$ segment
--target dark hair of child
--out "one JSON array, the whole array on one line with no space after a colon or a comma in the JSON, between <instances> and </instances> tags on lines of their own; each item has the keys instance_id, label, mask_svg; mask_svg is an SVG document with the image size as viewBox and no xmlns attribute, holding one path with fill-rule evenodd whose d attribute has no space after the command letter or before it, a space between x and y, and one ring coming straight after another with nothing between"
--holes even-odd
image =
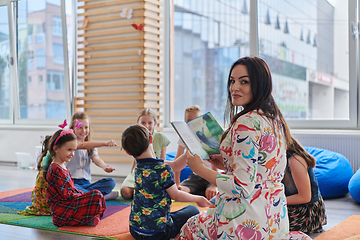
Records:
<instances>
[{"instance_id":1,"label":"dark hair of child","mask_svg":"<svg viewBox=\"0 0 360 240\"><path fill-rule=\"evenodd\" d=\"M54 147L55 145L55 141L60 135L63 130L64 129L60 129L54 133L50 139L48 145L48 151L49 151L51 156L50 159L46 165L45 165L43 170L44 174L44 178L46 181L46 175L49 167L53 161L53 159L55 155ZM57 148L58 147L60 147L63 145L67 142L72 141L77 139L75 134L68 133L60 137L56 143Z\"/></svg>"},{"instance_id":2,"label":"dark hair of child","mask_svg":"<svg viewBox=\"0 0 360 240\"><path fill-rule=\"evenodd\" d=\"M286 153L289 155L294 155L294 154L298 155L304 159L310 168L315 168L316 162L316 161L313 156L306 151L298 140L291 136L291 144L288 145ZM290 185L290 179L289 174L285 170L284 179L285 183L288 185Z\"/></svg>"},{"instance_id":3,"label":"dark hair of child","mask_svg":"<svg viewBox=\"0 0 360 240\"><path fill-rule=\"evenodd\" d=\"M88 115L86 113L82 112L77 112L72 115L72 117L71 122L69 128L74 130L75 132L75 124L77 119L80 120L88 119L89 120L89 124L90 126L90 121ZM90 141L91 138L90 137L91 132L89 128L88 134L84 140L85 141ZM89 156L91 156L93 153L94 149L88 149L87 151Z\"/></svg>"},{"instance_id":4,"label":"dark hair of child","mask_svg":"<svg viewBox=\"0 0 360 240\"><path fill-rule=\"evenodd\" d=\"M306 151L298 140L291 136L291 145L290 143L287 147L287 154L291 155L296 154L300 156L305 160L309 167L314 168L316 164L316 161L314 157Z\"/></svg>"},{"instance_id":5,"label":"dark hair of child","mask_svg":"<svg viewBox=\"0 0 360 240\"><path fill-rule=\"evenodd\" d=\"M135 124L129 127L123 132L122 137L121 144L122 142L122 148L126 151L131 155L135 157L141 156L140 155L144 152L145 152L148 147L150 143L150 138L151 134L147 128L141 125Z\"/></svg>"}]
</instances>

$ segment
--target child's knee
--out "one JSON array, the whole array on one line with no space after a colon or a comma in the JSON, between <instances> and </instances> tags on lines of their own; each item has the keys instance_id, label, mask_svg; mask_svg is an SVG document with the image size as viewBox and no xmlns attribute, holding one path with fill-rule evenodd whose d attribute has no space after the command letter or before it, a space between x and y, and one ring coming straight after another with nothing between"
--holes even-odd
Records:
<instances>
[{"instance_id":1,"label":"child's knee","mask_svg":"<svg viewBox=\"0 0 360 240\"><path fill-rule=\"evenodd\" d=\"M121 196L125 199L131 199L133 196L134 189L129 187L122 187L120 191L121 192Z\"/></svg>"},{"instance_id":2,"label":"child's knee","mask_svg":"<svg viewBox=\"0 0 360 240\"><path fill-rule=\"evenodd\" d=\"M108 178L109 185L113 190L115 188L116 184L115 180L112 178Z\"/></svg>"}]
</instances>

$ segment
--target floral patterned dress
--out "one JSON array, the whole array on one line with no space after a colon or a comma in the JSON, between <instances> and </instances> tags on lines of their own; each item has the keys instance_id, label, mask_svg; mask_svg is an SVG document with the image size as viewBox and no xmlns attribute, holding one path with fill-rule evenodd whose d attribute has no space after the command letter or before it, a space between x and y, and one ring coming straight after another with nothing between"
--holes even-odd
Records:
<instances>
[{"instance_id":1,"label":"floral patterned dress","mask_svg":"<svg viewBox=\"0 0 360 240\"><path fill-rule=\"evenodd\" d=\"M25 215L36 215L40 216L45 215L51 215L51 212L49 207L47 203L46 202L46 193L47 183L45 179L44 178L43 170L40 170L37 175L36 179L36 183L31 195L32 202L32 206L27 206L25 210L21 211L18 211L18 214Z\"/></svg>"},{"instance_id":2,"label":"floral patterned dress","mask_svg":"<svg viewBox=\"0 0 360 240\"><path fill-rule=\"evenodd\" d=\"M252 111L238 118L231 130L222 143L220 148L226 170L224 174L218 174L216 181L218 189L218 193L216 197L215 208L211 208L189 219L181 231L180 239L280 239L311 239L306 235L299 232L293 232L289 234L289 222L287 212L286 199L282 180L286 164L286 142L282 130L275 122L271 122L256 111Z\"/></svg>"}]
</instances>

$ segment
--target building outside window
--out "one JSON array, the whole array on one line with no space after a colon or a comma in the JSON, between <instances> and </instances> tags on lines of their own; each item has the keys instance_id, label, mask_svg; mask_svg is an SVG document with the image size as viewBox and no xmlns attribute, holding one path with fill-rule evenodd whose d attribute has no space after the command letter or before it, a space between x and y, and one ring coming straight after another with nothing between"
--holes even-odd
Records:
<instances>
[{"instance_id":1,"label":"building outside window","mask_svg":"<svg viewBox=\"0 0 360 240\"><path fill-rule=\"evenodd\" d=\"M174 84L173 88L176 89L174 98L173 111L175 120L182 120L184 117L184 110L188 107L196 104L200 106L203 111L211 111L215 118L222 122L226 100L226 89L228 72L232 63L240 57L245 56L249 54L249 3L241 1L220 1L214 0L186 1L174 0L174 26L175 32L174 47Z\"/></svg>"},{"instance_id":2,"label":"building outside window","mask_svg":"<svg viewBox=\"0 0 360 240\"><path fill-rule=\"evenodd\" d=\"M60 71L48 71L47 74L47 83L46 87L47 91L64 91L64 73Z\"/></svg>"},{"instance_id":3,"label":"building outside window","mask_svg":"<svg viewBox=\"0 0 360 240\"><path fill-rule=\"evenodd\" d=\"M53 16L52 19L52 35L58 37L62 37L62 27L61 16Z\"/></svg>"},{"instance_id":4,"label":"building outside window","mask_svg":"<svg viewBox=\"0 0 360 240\"><path fill-rule=\"evenodd\" d=\"M45 40L45 33L42 28L43 28L43 25L37 24L35 24L35 28L36 30L35 35L36 43L43 43Z\"/></svg>"},{"instance_id":5,"label":"building outside window","mask_svg":"<svg viewBox=\"0 0 360 240\"><path fill-rule=\"evenodd\" d=\"M65 74L68 61L64 59L64 46L68 46L66 40L62 33L61 8L62 1L58 0L38 0L34 1L26 0L18 0L0 5L0 14L9 16L8 10L16 18L11 25L8 17L0 19L0 40L0 46L7 42L11 35L14 40L4 51L0 48L0 56L7 55L8 49L16 49L14 65L10 65L8 72L7 79L3 81L6 99L3 104L2 111L7 111L5 115L0 113L0 123L13 124L23 124L27 123L32 124L54 124L49 119L64 119L70 114L70 100L68 93L70 88L68 78ZM43 77L50 75L50 83L47 83L48 77L43 85ZM10 87L15 81L19 81L14 87ZM13 30L10 26L16 26ZM72 24L69 20L67 24ZM51 107L47 107L49 102ZM67 16L70 20L71 16Z\"/></svg>"},{"instance_id":6,"label":"building outside window","mask_svg":"<svg viewBox=\"0 0 360 240\"><path fill-rule=\"evenodd\" d=\"M62 43L54 42L52 43L53 51L53 62L57 64L64 64L64 52L63 45Z\"/></svg>"},{"instance_id":7,"label":"building outside window","mask_svg":"<svg viewBox=\"0 0 360 240\"><path fill-rule=\"evenodd\" d=\"M226 85L230 67L238 58L255 54L264 59L271 69L273 80L273 95L286 120L350 120L349 48L348 27L349 18L347 1L308 0L300 1L272 0L258 0L257 4L258 46L258 53L250 53L250 4L250 0L206 0L192 1L174 0L174 59L174 78L173 82L174 100L171 109L175 120L182 120L184 116L184 111L187 107L197 104L205 111L211 111L215 118L222 122L224 118L224 113L227 94Z\"/></svg>"},{"instance_id":8,"label":"building outside window","mask_svg":"<svg viewBox=\"0 0 360 240\"><path fill-rule=\"evenodd\" d=\"M41 48L36 50L36 67L37 69L41 69L46 68L46 61L45 48Z\"/></svg>"}]
</instances>

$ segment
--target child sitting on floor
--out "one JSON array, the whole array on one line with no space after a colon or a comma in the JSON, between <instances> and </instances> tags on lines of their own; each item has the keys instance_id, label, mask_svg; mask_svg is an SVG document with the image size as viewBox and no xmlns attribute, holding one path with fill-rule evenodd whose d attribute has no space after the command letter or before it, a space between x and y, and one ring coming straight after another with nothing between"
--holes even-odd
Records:
<instances>
[{"instance_id":1,"label":"child sitting on floor","mask_svg":"<svg viewBox=\"0 0 360 240\"><path fill-rule=\"evenodd\" d=\"M49 140L51 139L51 135L47 135L49 136L46 136L42 144L42 151L39 157L39 159L37 167L38 171L39 171L36 178L36 183L31 195L32 202L32 206L27 206L25 210L21 211L18 211L18 214L25 215L35 215L39 216L46 215L51 215L51 212L49 207L47 203L46 202L46 191L47 183L44 177L43 167L42 164L42 160L50 157L50 152L49 154L48 148Z\"/></svg>"},{"instance_id":2,"label":"child sitting on floor","mask_svg":"<svg viewBox=\"0 0 360 240\"><path fill-rule=\"evenodd\" d=\"M217 187L210 183L205 179L199 176L193 172L189 175L187 179L183 180L180 184L180 171L175 171L174 176L175 174L175 181L179 189L186 192L193 194L201 195L205 195L208 200L212 199L216 195L217 191ZM198 105L194 105L185 109L185 122L188 122L202 115L200 107ZM184 142L180 138L178 142L178 147L177 154L175 159L184 153L186 147ZM205 166L215 171L219 170L208 161L206 159L204 162Z\"/></svg>"},{"instance_id":3,"label":"child sitting on floor","mask_svg":"<svg viewBox=\"0 0 360 240\"><path fill-rule=\"evenodd\" d=\"M166 149L170 142L166 136L160 132L157 132L155 128L157 124L157 118L155 112L148 108L144 108L138 115L137 124L140 124L146 127L150 132L154 140L152 146L156 157L162 159L166 160ZM132 199L134 192L134 170L136 167L136 163L133 159L131 170L123 182L121 188L121 196L125 199ZM186 162L183 167L183 169L186 165ZM178 170L179 172L182 168Z\"/></svg>"},{"instance_id":4,"label":"child sitting on floor","mask_svg":"<svg viewBox=\"0 0 360 240\"><path fill-rule=\"evenodd\" d=\"M190 205L178 211L170 213L171 199L178 201L189 202L195 202L201 207L206 207L210 205L209 201L204 197L194 195L178 190L174 180L173 172L170 166L163 161L165 160L156 158L154 151L151 145L153 141L153 137L146 127L140 125L132 125L125 130L122 135L122 146L127 153L135 158L137 166L135 169L135 190L129 218L130 230L131 235L136 239L168 239L173 238L179 233L182 226L190 217L199 213L198 207Z\"/></svg>"},{"instance_id":5,"label":"child sitting on floor","mask_svg":"<svg viewBox=\"0 0 360 240\"><path fill-rule=\"evenodd\" d=\"M96 189L100 191L104 196L106 200L115 199L118 197L118 191L112 191L116 184L115 180L112 178L103 178L95 182L91 183L91 162L94 162L98 167L102 168L105 172L109 173L113 172L115 168L107 164L99 157L98 152L96 147L100 147L104 146L109 147L118 146L114 140L110 140L105 142L95 142L94 147L87 149L76 149L73 157L70 162L66 163L66 165L74 181L76 188L84 192L87 192ZM90 141L90 122L89 118L87 114L83 112L78 112L73 114L72 119L70 125L70 129L73 129L75 134L77 138L78 144L82 143L86 143Z\"/></svg>"},{"instance_id":6,"label":"child sitting on floor","mask_svg":"<svg viewBox=\"0 0 360 240\"><path fill-rule=\"evenodd\" d=\"M19 211L18 210L18 214L23 215L35 215L40 216L47 215L51 215L50 209L46 201L46 193L47 183L44 177L44 170L43 172L44 163L47 159L51 157L50 152L48 148L49 146L49 142L51 135L45 137L42 146L42 151L38 159L38 163L37 168L39 172L37 174L35 186L31 194L32 204L31 206L27 206L25 210ZM84 141L77 144L77 149L92 149L98 147L107 146L108 142L100 142ZM80 123L76 120L74 125ZM118 194L117 194L111 198L116 198ZM114 191L113 193L118 193Z\"/></svg>"},{"instance_id":7,"label":"child sitting on floor","mask_svg":"<svg viewBox=\"0 0 360 240\"><path fill-rule=\"evenodd\" d=\"M52 214L53 224L58 227L65 226L76 226L83 225L96 226L99 222L106 208L105 198L99 190L94 190L84 193L82 191L75 188L74 183L65 165L65 163L70 161L73 156L77 146L76 136L71 128L67 130L59 130L51 137L49 144L49 157L43 160L43 169L47 185L46 198Z\"/></svg>"}]
</instances>

